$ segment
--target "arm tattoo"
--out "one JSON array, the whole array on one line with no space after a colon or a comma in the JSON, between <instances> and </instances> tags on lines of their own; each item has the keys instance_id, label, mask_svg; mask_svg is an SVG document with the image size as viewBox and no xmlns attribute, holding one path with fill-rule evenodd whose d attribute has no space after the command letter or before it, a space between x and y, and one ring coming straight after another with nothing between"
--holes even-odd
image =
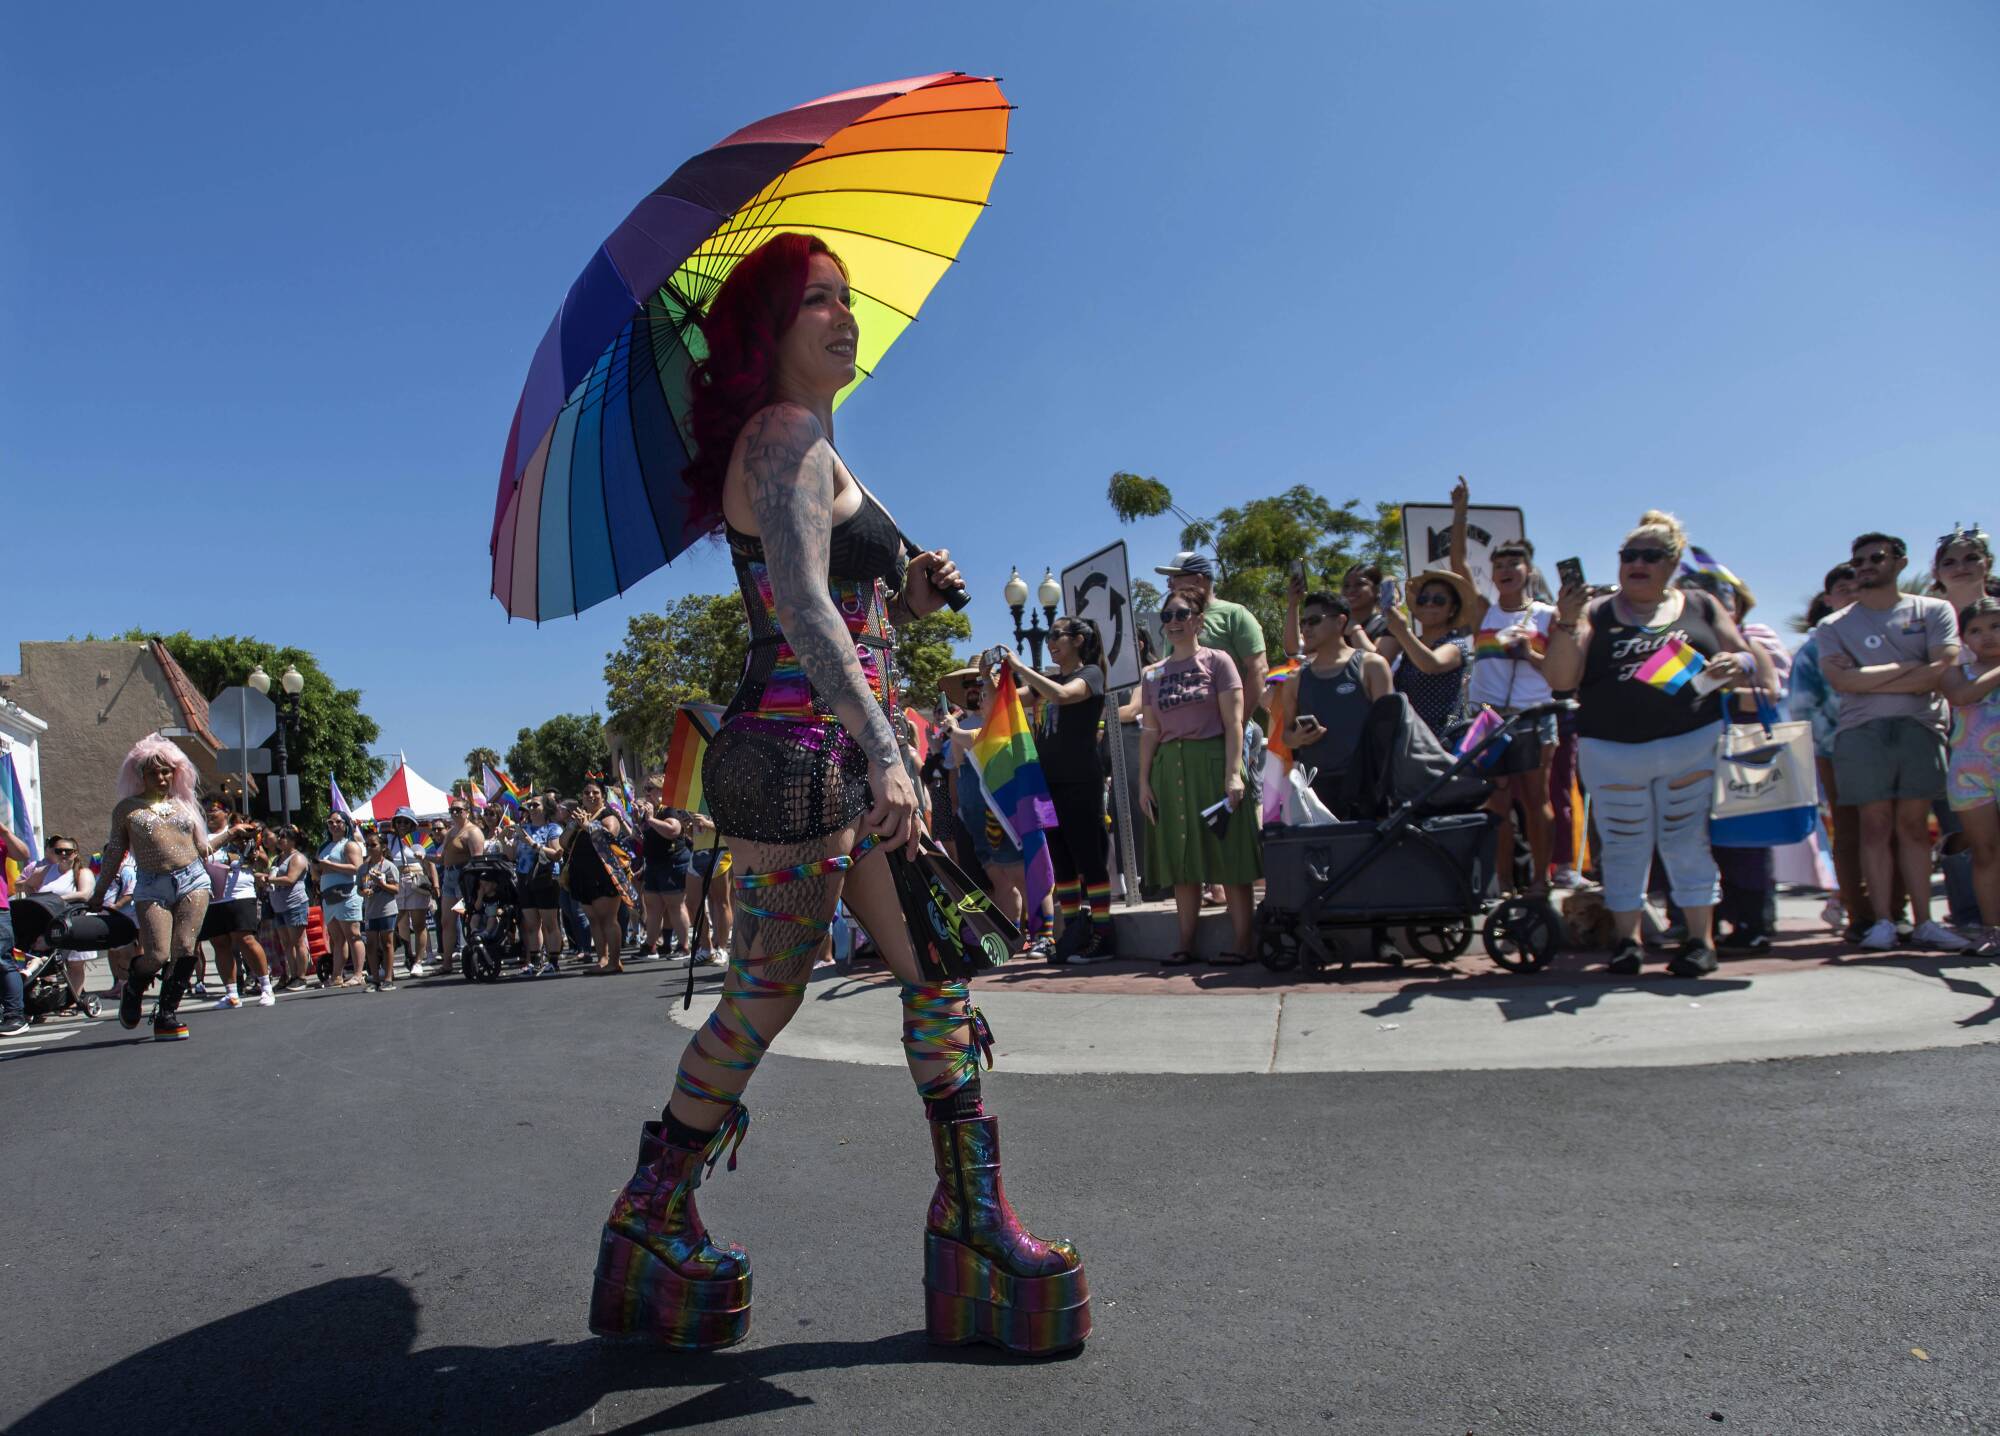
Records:
<instances>
[{"instance_id":1,"label":"arm tattoo","mask_svg":"<svg viewBox=\"0 0 2000 1436\"><path fill-rule=\"evenodd\" d=\"M816 418L795 405L774 405L755 415L745 430L741 451L747 494L757 518L781 628L815 689L825 696L839 720L860 745L872 766L885 768L898 762L896 741L885 712L866 683L849 630L835 608L828 587L830 541L835 484L831 450Z\"/></svg>"}]
</instances>

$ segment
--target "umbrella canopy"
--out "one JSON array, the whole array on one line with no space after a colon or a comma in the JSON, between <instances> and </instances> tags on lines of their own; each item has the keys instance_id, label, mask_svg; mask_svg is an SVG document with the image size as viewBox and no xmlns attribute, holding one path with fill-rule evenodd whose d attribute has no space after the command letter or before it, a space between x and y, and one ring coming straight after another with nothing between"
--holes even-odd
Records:
<instances>
[{"instance_id":1,"label":"umbrella canopy","mask_svg":"<svg viewBox=\"0 0 2000 1436\"><path fill-rule=\"evenodd\" d=\"M392 819L399 808L409 807L419 819L441 818L447 815L448 795L416 774L400 753L397 767L380 789L365 802L352 804L352 817L361 822L386 822Z\"/></svg>"},{"instance_id":2,"label":"umbrella canopy","mask_svg":"<svg viewBox=\"0 0 2000 1436\"><path fill-rule=\"evenodd\" d=\"M856 377L836 405L871 373L951 263L981 211L1004 153L1010 107L994 80L947 72L827 96L748 126L682 165L607 238L571 288L535 353L507 440L491 538L492 591L511 615L538 620L574 613L614 596L676 556L707 531L690 523L689 496L680 476L690 457L688 369L706 354L695 321L741 257L781 231L818 235L848 266L860 336Z\"/></svg>"}]
</instances>

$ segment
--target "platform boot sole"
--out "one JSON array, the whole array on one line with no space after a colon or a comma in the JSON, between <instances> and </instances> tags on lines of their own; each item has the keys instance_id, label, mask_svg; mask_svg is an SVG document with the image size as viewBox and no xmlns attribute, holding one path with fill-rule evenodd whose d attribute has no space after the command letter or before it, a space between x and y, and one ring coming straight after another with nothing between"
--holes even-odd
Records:
<instances>
[{"instance_id":1,"label":"platform boot sole","mask_svg":"<svg viewBox=\"0 0 2000 1436\"><path fill-rule=\"evenodd\" d=\"M608 1229L602 1235L590 1309L589 1329L598 1336L633 1340L680 1350L698 1351L723 1348L744 1340L750 1324L751 1275L705 1281L684 1277L655 1253Z\"/></svg>"},{"instance_id":2,"label":"platform boot sole","mask_svg":"<svg viewBox=\"0 0 2000 1436\"><path fill-rule=\"evenodd\" d=\"M961 1242L933 1232L926 1233L925 1297L927 1335L932 1344L958 1346L982 1341L1020 1355L1052 1356L1081 1346L1091 1333L1088 1284L1083 1268L1045 1277L1017 1277Z\"/></svg>"}]
</instances>

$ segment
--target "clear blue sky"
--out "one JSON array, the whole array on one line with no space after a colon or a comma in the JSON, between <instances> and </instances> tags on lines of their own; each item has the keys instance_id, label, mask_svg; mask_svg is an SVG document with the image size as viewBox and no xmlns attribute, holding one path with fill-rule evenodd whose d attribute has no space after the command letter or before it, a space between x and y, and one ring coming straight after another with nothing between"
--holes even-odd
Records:
<instances>
[{"instance_id":1,"label":"clear blue sky","mask_svg":"<svg viewBox=\"0 0 2000 1436\"><path fill-rule=\"evenodd\" d=\"M256 635L311 647L421 769L442 780L477 742L505 748L519 725L602 705L601 665L632 612L729 585L719 557L699 554L577 620L511 625L489 595L486 540L505 432L532 351L563 292L604 234L680 161L745 122L824 92L944 68L1003 75L1019 113L989 211L916 326L840 418L840 447L920 542L953 546L970 577L981 641L1001 639L1008 564L1035 578L1119 534L1101 495L1116 468L1158 475L1196 512L1306 482L1337 499L1441 499L1461 471L1482 501L1522 503L1545 562L1575 551L1596 576L1641 508L1667 505L1783 619L1862 527L1887 526L1923 546L1958 518L2000 523L2000 8L1979 0L1919 4L1063 4L138 6L19 8L0 59L0 481L9 546L0 667L17 641L147 625ZM1138 568L1173 550L1172 523L1125 529Z\"/></svg>"}]
</instances>

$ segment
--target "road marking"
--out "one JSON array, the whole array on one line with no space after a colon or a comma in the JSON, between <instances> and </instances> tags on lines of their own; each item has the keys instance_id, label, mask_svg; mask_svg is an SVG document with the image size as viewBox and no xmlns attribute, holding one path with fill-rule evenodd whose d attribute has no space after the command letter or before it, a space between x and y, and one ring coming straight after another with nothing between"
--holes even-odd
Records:
<instances>
[{"instance_id":1,"label":"road marking","mask_svg":"<svg viewBox=\"0 0 2000 1436\"><path fill-rule=\"evenodd\" d=\"M100 1019L54 1029L29 1029L33 1035L10 1039L8 1045L0 1049L0 1060L25 1055L38 1050L45 1044L66 1039L90 1028L104 1024Z\"/></svg>"}]
</instances>

